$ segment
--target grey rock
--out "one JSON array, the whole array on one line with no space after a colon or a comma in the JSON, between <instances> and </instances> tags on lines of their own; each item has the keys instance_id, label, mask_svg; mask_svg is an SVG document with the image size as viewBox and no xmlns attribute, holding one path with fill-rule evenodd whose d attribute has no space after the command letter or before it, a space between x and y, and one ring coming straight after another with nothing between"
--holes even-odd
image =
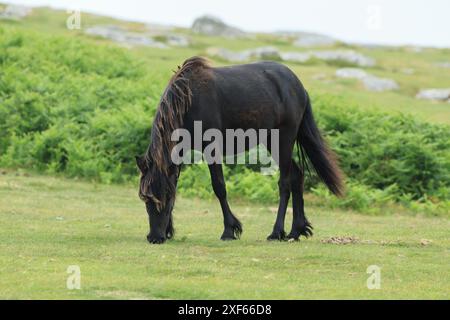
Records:
<instances>
[{"instance_id":1,"label":"grey rock","mask_svg":"<svg viewBox=\"0 0 450 320\"><path fill-rule=\"evenodd\" d=\"M243 54L247 56L251 59L266 60L281 60L280 52L277 48L268 46L269 47L262 47L244 51Z\"/></svg>"},{"instance_id":2,"label":"grey rock","mask_svg":"<svg viewBox=\"0 0 450 320\"><path fill-rule=\"evenodd\" d=\"M210 36L220 36L233 38L240 37L245 37L246 33L239 29L228 25L218 18L211 16L208 15L197 18L192 25L192 31L195 33L202 34Z\"/></svg>"},{"instance_id":3,"label":"grey rock","mask_svg":"<svg viewBox=\"0 0 450 320\"><path fill-rule=\"evenodd\" d=\"M302 47L327 46L331 46L339 42L337 40L328 36L320 34L314 33L303 32L293 31L278 31L274 33L274 34L286 40L293 41L294 46Z\"/></svg>"},{"instance_id":4,"label":"grey rock","mask_svg":"<svg viewBox=\"0 0 450 320\"><path fill-rule=\"evenodd\" d=\"M440 101L446 101L450 102L450 88L447 88L443 89L425 89L420 91L416 96L417 99L433 100Z\"/></svg>"},{"instance_id":5,"label":"grey rock","mask_svg":"<svg viewBox=\"0 0 450 320\"><path fill-rule=\"evenodd\" d=\"M440 63L436 63L435 65L441 68L450 68L450 62L438 62Z\"/></svg>"},{"instance_id":6,"label":"grey rock","mask_svg":"<svg viewBox=\"0 0 450 320\"><path fill-rule=\"evenodd\" d=\"M369 76L369 74L365 71L361 69L355 68L341 68L343 69L338 69L336 72L336 76L340 78L352 78L361 80Z\"/></svg>"},{"instance_id":7,"label":"grey rock","mask_svg":"<svg viewBox=\"0 0 450 320\"><path fill-rule=\"evenodd\" d=\"M340 61L345 62L356 65L362 67L371 67L375 65L375 60L352 50L334 50L332 51L314 51L310 54L318 59L329 61Z\"/></svg>"},{"instance_id":8,"label":"grey rock","mask_svg":"<svg viewBox=\"0 0 450 320\"><path fill-rule=\"evenodd\" d=\"M280 52L276 47L261 47L240 52L236 52L221 48L209 48L207 54L214 57L218 57L229 62L240 62L253 59L258 60L279 60L302 63L306 62L314 57L318 59L329 61L335 60L342 61L364 67L372 66L375 65L375 60L353 51L322 51L300 52Z\"/></svg>"},{"instance_id":9,"label":"grey rock","mask_svg":"<svg viewBox=\"0 0 450 320\"><path fill-rule=\"evenodd\" d=\"M216 57L224 60L230 62L244 62L250 60L281 60L280 54L277 48L273 47L261 47L258 48L247 50L240 52L235 52L227 49L221 48L210 48L207 50L207 54L212 57Z\"/></svg>"},{"instance_id":10,"label":"grey rock","mask_svg":"<svg viewBox=\"0 0 450 320\"><path fill-rule=\"evenodd\" d=\"M226 61L231 62L242 62L246 61L250 58L246 53L238 52L234 52L230 50L222 48L208 48L207 51L207 55L213 57L219 58Z\"/></svg>"},{"instance_id":11,"label":"grey rock","mask_svg":"<svg viewBox=\"0 0 450 320\"><path fill-rule=\"evenodd\" d=\"M311 54L307 53L293 52L283 52L285 53L280 53L281 59L285 61L291 62L295 62L302 63L306 62L311 59Z\"/></svg>"},{"instance_id":12,"label":"grey rock","mask_svg":"<svg viewBox=\"0 0 450 320\"><path fill-rule=\"evenodd\" d=\"M301 52L288 52L280 54L282 59L286 61L305 63L312 58L314 58L326 61L340 61L356 65L362 67L371 67L375 65L375 60L369 57L363 55L357 52L350 50L334 50L330 51L314 51L299 53Z\"/></svg>"},{"instance_id":13,"label":"grey rock","mask_svg":"<svg viewBox=\"0 0 450 320\"><path fill-rule=\"evenodd\" d=\"M18 20L24 18L29 15L32 11L32 8L20 5L7 5L0 13L0 19L9 19Z\"/></svg>"},{"instance_id":14,"label":"grey rock","mask_svg":"<svg viewBox=\"0 0 450 320\"><path fill-rule=\"evenodd\" d=\"M170 34L166 36L167 38L167 44L169 44L171 46L186 47L190 45L190 40L186 37L181 35L175 34Z\"/></svg>"},{"instance_id":15,"label":"grey rock","mask_svg":"<svg viewBox=\"0 0 450 320\"><path fill-rule=\"evenodd\" d=\"M163 43L159 42L144 34L133 32L126 31L119 27L112 25L107 26L96 26L86 29L85 33L90 35L103 37L111 40L118 43L131 46L143 46L159 48L163 49L168 47Z\"/></svg>"},{"instance_id":16,"label":"grey rock","mask_svg":"<svg viewBox=\"0 0 450 320\"><path fill-rule=\"evenodd\" d=\"M362 78L363 83L366 88L367 89L371 91L380 92L392 90L396 90L400 87L399 86L393 79L380 78L373 76L369 76L363 79Z\"/></svg>"},{"instance_id":17,"label":"grey rock","mask_svg":"<svg viewBox=\"0 0 450 320\"><path fill-rule=\"evenodd\" d=\"M338 42L334 39L330 37L322 35L316 34L305 33L301 35L300 35L297 39L293 44L298 47L307 47L326 46L331 46L337 43Z\"/></svg>"},{"instance_id":18,"label":"grey rock","mask_svg":"<svg viewBox=\"0 0 450 320\"><path fill-rule=\"evenodd\" d=\"M380 78L370 74L365 71L361 69L355 68L344 68L336 70L336 76L340 78L349 78L361 80L367 90L371 91L380 92L384 91L395 90L399 88L399 85L393 80L384 78Z\"/></svg>"}]
</instances>

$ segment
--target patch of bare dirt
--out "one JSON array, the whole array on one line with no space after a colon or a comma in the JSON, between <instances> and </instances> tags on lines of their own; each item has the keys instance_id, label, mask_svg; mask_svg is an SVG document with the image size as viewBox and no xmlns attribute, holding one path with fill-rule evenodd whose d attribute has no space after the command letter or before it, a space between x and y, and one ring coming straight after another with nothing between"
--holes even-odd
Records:
<instances>
[{"instance_id":1,"label":"patch of bare dirt","mask_svg":"<svg viewBox=\"0 0 450 320\"><path fill-rule=\"evenodd\" d=\"M350 236L342 236L344 237L338 236L334 236L336 237L331 237L326 239L322 239L321 242L324 243L335 244L339 245L343 245L359 243L360 241L358 238Z\"/></svg>"}]
</instances>

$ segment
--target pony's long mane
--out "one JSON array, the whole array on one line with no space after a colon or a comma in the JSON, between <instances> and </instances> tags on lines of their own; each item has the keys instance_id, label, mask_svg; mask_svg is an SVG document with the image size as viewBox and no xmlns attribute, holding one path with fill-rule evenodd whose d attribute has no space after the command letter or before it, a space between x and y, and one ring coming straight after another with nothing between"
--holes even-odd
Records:
<instances>
[{"instance_id":1,"label":"pony's long mane","mask_svg":"<svg viewBox=\"0 0 450 320\"><path fill-rule=\"evenodd\" d=\"M151 142L145 155L144 159L151 171L141 183L140 192L141 196L151 195L155 201L164 204L167 199L166 195L170 196L174 196L176 187L169 179L169 172L172 165L171 152L177 142L171 140L172 133L177 129L183 127L183 120L184 116L189 109L192 103L192 93L190 85L192 74L210 68L208 61L201 57L192 57L184 62L173 75L161 98L151 131ZM152 190L152 184L156 184L154 190Z\"/></svg>"}]
</instances>

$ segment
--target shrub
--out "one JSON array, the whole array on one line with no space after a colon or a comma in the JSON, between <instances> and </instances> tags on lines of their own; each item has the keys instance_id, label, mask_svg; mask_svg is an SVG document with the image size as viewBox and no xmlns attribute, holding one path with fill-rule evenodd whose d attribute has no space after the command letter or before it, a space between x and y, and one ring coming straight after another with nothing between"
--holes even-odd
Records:
<instances>
[{"instance_id":1,"label":"shrub","mask_svg":"<svg viewBox=\"0 0 450 320\"><path fill-rule=\"evenodd\" d=\"M450 165L450 131L448 127L419 122L411 117L407 116L391 115L378 112L364 112L352 107L348 107L339 98L326 96L313 97L314 104L313 109L320 126L327 135L334 150L338 153L343 170L349 177L363 184L379 189L385 189L395 185L396 189L391 189L396 195L411 194L413 199L418 200L427 195L442 197L450 187L450 178L448 169Z\"/></svg>"}]
</instances>

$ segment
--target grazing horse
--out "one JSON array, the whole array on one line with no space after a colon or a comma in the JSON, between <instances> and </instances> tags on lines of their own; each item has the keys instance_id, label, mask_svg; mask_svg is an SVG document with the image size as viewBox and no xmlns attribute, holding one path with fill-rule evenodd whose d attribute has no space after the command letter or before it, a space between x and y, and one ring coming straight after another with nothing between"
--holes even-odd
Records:
<instances>
[{"instance_id":1,"label":"grazing horse","mask_svg":"<svg viewBox=\"0 0 450 320\"><path fill-rule=\"evenodd\" d=\"M177 183L181 168L172 161L171 153L177 142L171 140L173 131L182 128L194 135L194 121L202 121L202 130L215 129L224 133L228 129L278 129L279 143L278 147L279 153L278 165L280 170L279 184L279 205L276 219L272 233L268 236L268 240L298 239L302 235L307 237L312 235L312 227L305 216L303 198L304 170L305 158L307 157L320 178L334 195L342 195L343 189L342 175L337 163L335 155L328 147L315 123L308 94L295 74L284 65L273 62L261 62L227 67L213 68L204 58L194 57L185 61L171 79L161 98L151 131L151 141L145 155L136 157L137 165L141 172L139 196L145 203L150 225L150 232L147 237L149 243L160 244L173 237L174 233L172 214L175 198ZM242 225L232 212L228 203L226 188L221 163L209 163L209 168L213 189L221 205L224 222L224 230L221 240L235 240L242 234ZM293 220L291 232L286 236L284 229L285 216L291 192L293 201ZM293 159L293 150L296 143L301 150L303 161L298 165ZM270 142L266 144L267 149L270 153L273 147ZM205 144L201 144L199 151L204 151Z\"/></svg>"}]
</instances>

